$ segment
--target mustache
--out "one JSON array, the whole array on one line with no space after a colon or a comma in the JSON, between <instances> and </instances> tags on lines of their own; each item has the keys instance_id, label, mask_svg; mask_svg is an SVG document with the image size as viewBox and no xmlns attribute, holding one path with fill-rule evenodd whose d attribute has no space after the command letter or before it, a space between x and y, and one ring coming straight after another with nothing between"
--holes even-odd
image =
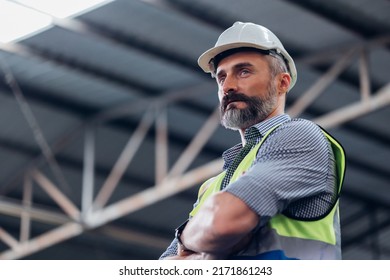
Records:
<instances>
[{"instance_id":1,"label":"mustache","mask_svg":"<svg viewBox=\"0 0 390 280\"><path fill-rule=\"evenodd\" d=\"M251 102L252 100L253 99L241 93L235 93L229 92L228 94L223 97L221 104L221 109L225 110L230 103L238 101L245 102Z\"/></svg>"}]
</instances>

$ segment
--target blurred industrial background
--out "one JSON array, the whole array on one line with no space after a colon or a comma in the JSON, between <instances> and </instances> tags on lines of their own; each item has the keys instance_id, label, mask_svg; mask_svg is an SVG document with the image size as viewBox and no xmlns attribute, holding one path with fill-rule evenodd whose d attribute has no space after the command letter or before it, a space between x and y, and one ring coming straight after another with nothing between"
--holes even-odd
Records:
<instances>
[{"instance_id":1,"label":"blurred industrial background","mask_svg":"<svg viewBox=\"0 0 390 280\"><path fill-rule=\"evenodd\" d=\"M196 65L198 56L213 45L221 32L236 21L250 21L264 25L275 33L295 60L298 71L298 83L288 95L288 114L310 119L326 128L342 143L347 153L347 171L341 201L343 259L390 259L390 38L390 1L386 0L272 0L196 0L125 0L105 1L94 7L67 17L62 17L46 9L42 2L69 2L65 1L1 1L0 5L0 16L10 23L1 22L1 36L27 22L22 15L4 8L13 5L47 17L49 24L26 36L2 39L0 50L0 259L157 259L171 241L175 227L185 220L196 198L198 187L204 179L217 173L221 166L220 155L224 150L240 141L238 134L220 127L218 114L215 110L218 104L215 82Z\"/></svg>"}]
</instances>

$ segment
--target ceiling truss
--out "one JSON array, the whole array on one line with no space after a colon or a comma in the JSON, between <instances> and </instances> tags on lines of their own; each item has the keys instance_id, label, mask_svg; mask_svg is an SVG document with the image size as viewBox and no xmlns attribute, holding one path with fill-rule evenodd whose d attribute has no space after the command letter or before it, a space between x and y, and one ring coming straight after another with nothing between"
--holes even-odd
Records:
<instances>
[{"instance_id":1,"label":"ceiling truss","mask_svg":"<svg viewBox=\"0 0 390 280\"><path fill-rule=\"evenodd\" d=\"M46 150L41 146L41 154L23 172L23 201L13 201L4 196L0 196L0 213L12 216L20 219L20 232L17 238L0 226L0 240L10 248L0 253L0 259L18 259L83 233L97 228L119 238L121 229L110 227L109 223L142 208L187 189L218 173L222 166L222 161L218 159L205 165L188 170L191 164L219 125L218 110L214 110L174 165L169 169L167 160L169 143L167 125L166 109L172 103L191 96L186 88L186 95L182 94L183 90L167 94L155 99L145 98L137 102L94 115L71 132L67 133L52 145L52 155L44 156ZM341 125L353 119L375 111L390 104L390 84L385 85L376 92L372 93L367 57L372 48L378 46L377 42L375 45L368 45L347 49L343 57L325 72L302 97L294 102L289 111L294 116L300 115L356 58L360 61L360 101L337 110L318 116L314 120L325 128L330 128ZM143 112L143 116L105 180L97 195L93 197L96 173L95 158L96 127L129 115L129 111L133 114ZM53 182L40 170L44 164L53 165L51 158L72 141L73 135L84 133L84 146L82 204L80 209L68 198L62 187ZM153 185L119 201L109 204L108 202L142 142L154 126L156 151L155 159L156 173ZM33 190L35 185L43 189L60 209L53 211L32 207ZM32 219L57 226L55 228L35 237L30 236ZM389 225L388 219L378 224L369 232L362 232L347 242L352 243L357 237L373 235L380 229ZM163 240L150 243L154 236L144 236L143 241L156 246L162 246ZM140 242L139 234L134 232L130 235L137 239L132 241ZM300 59L316 61L316 56ZM199 93L193 87L189 92ZM12 93L24 94L14 89ZM15 51L14 47L7 50Z\"/></svg>"}]
</instances>

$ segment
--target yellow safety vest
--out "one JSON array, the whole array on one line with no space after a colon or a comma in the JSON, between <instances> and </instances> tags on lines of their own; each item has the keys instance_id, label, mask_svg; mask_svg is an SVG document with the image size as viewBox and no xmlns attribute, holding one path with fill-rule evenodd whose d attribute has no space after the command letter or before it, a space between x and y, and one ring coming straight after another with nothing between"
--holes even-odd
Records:
<instances>
[{"instance_id":1,"label":"yellow safety vest","mask_svg":"<svg viewBox=\"0 0 390 280\"><path fill-rule=\"evenodd\" d=\"M313 221L306 221L290 218L283 214L279 214L271 218L267 227L263 228L257 233L261 239L267 239L267 245L263 240L258 240L245 252L241 252L241 257L248 259L332 259L341 258L340 246L337 242L336 234L337 230L335 227L339 226L338 203L338 198L335 204L329 213L323 217ZM226 172L224 171L218 175L208 180L200 188L198 194L198 203L190 213L190 217L195 216L206 200L213 194L220 191L221 184ZM342 147L331 135L321 128L322 131L330 143L335 157L338 192L340 194L344 178L345 170L345 153ZM266 139L280 124L268 131L261 140L247 155L238 166L231 179L230 182L234 182L251 167L256 158L257 152Z\"/></svg>"}]
</instances>

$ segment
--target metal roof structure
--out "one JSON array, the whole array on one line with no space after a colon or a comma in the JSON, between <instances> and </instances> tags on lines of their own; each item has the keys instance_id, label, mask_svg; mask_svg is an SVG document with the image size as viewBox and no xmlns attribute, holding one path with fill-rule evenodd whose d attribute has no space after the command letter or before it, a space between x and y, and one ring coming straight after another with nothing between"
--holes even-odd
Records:
<instances>
[{"instance_id":1,"label":"metal roof structure","mask_svg":"<svg viewBox=\"0 0 390 280\"><path fill-rule=\"evenodd\" d=\"M288 95L287 110L289 114L313 120L324 127L342 143L347 152L347 171L340 205L344 259L390 259L390 107L390 2L386 0L304 0L300 1L280 0L215 0L211 1L161 0L115 0L73 18L57 19L54 26L16 42L0 45L1 80L0 87L0 259L156 259L171 242L174 228L185 220L196 198L197 188L201 182L221 169L221 152L240 141L238 133L226 130L219 125L215 82L196 65L198 56L213 45L221 32L236 21L251 21L268 27L279 37L296 62L298 73L298 82Z\"/></svg>"}]
</instances>

